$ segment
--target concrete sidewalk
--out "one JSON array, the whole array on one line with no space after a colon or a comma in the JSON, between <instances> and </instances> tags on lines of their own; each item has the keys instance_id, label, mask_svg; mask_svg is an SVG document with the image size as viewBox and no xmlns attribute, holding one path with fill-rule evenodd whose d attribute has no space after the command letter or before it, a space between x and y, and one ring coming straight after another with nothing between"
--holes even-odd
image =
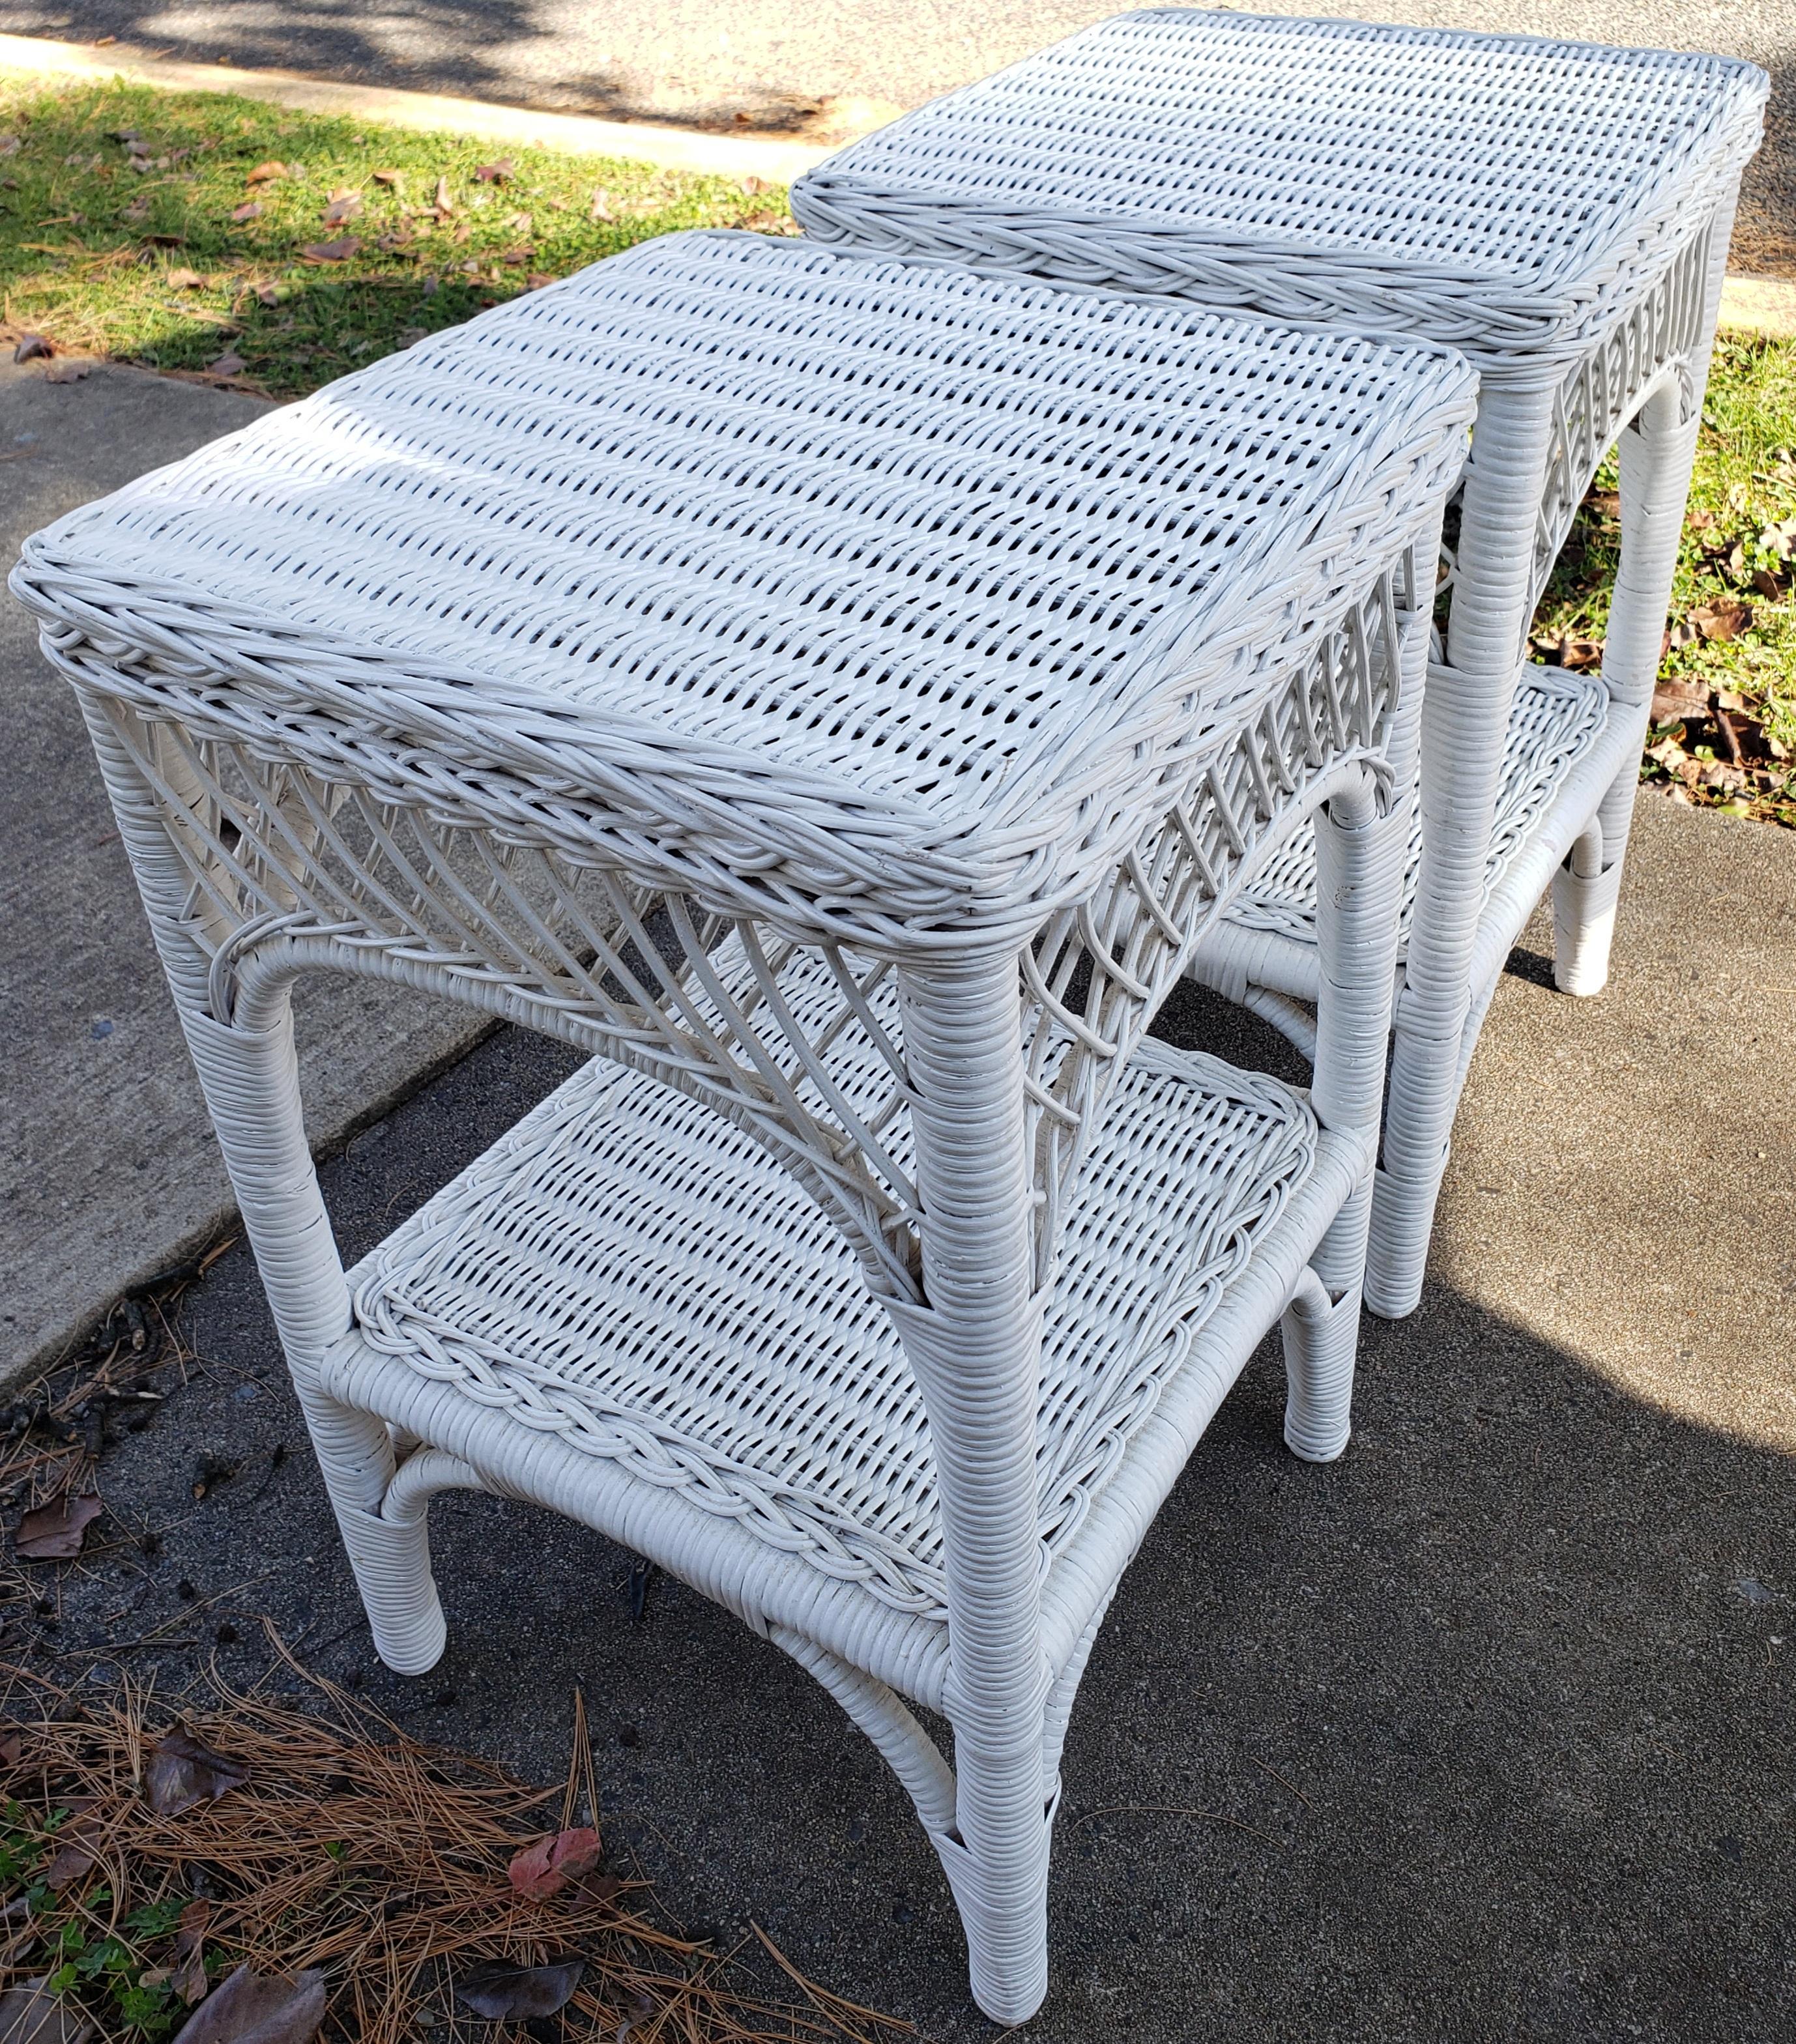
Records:
<instances>
[{"instance_id":1,"label":"concrete sidewalk","mask_svg":"<svg viewBox=\"0 0 1796 2044\"><path fill-rule=\"evenodd\" d=\"M0 763L0 1032L6 1051L0 1121L0 1383L55 1355L125 1289L206 1240L229 1210L229 1190L72 693L41 659L29 616L0 589L0 681L9 737ZM260 415L262 400L122 368L100 367L78 383L49 384L40 365L0 364L0 559L10 568L25 536L58 515ZM332 1143L477 1039L485 1026L473 1014L338 980L302 1003L310 1130L318 1145Z\"/></svg>"},{"instance_id":2,"label":"concrete sidewalk","mask_svg":"<svg viewBox=\"0 0 1796 2044\"><path fill-rule=\"evenodd\" d=\"M1651 801L1642 806L1610 993L1576 1004L1548 990L1537 924L1501 987L1461 1117L1427 1297L1410 1321L1367 1327L1352 1448L1333 1467L1300 1465L1281 1448L1282 1375L1270 1349L1251 1365L1156 1524L1102 1634L1072 1722L1051 1895L1054 1977L1034 2044L1735 2044L1788 2037L1796 1985L1796 1758L1789 1735L1796 1652L1796 1134L1788 1110L1796 993L1796 836ZM733 1619L662 1577L633 1626L621 1550L546 1513L457 1495L433 1508L433 1545L452 1630L440 1668L406 1682L375 1664L248 1257L233 1250L192 1303L190 1375L145 1434L124 1436L98 1466L106 1505L127 1535L155 1528L160 1546L108 1538L100 1558L61 1574L60 1623L42 1632L45 1672L113 1677L106 1644L135 1642L124 1666L168 1697L214 1653L235 1686L283 1681L256 1618L269 1614L311 1666L364 1692L414 1735L504 1758L544 1783L562 1778L576 1681L592 1710L611 1863L640 1862L685 1922L730 1946L759 1922L797 1964L839 1992L910 2018L933 2044L981 2044L994 2033L967 2001L962 1943L940 1869L885 1765L821 1689ZM568 1069L560 1048L506 1031L363 1136L324 1175L346 1252L359 1256ZM1165 1017L1166 1033L1244 1059L1261 1054L1235 1012L1192 997ZM239 1472L194 1504L189 1476L200 1457Z\"/></svg>"}]
</instances>

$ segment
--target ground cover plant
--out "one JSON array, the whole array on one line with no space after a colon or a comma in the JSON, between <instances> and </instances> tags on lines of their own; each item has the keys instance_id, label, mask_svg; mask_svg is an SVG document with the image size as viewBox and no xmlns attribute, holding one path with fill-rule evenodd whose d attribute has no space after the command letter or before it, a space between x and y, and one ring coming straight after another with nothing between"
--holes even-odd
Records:
<instances>
[{"instance_id":1,"label":"ground cover plant","mask_svg":"<svg viewBox=\"0 0 1796 2044\"><path fill-rule=\"evenodd\" d=\"M1722 335L1715 350L1643 777L1679 799L1796 826L1796 341ZM1613 460L1609 461L1583 506L1535 620L1535 655L1575 668L1598 665L1621 533Z\"/></svg>"}]
</instances>

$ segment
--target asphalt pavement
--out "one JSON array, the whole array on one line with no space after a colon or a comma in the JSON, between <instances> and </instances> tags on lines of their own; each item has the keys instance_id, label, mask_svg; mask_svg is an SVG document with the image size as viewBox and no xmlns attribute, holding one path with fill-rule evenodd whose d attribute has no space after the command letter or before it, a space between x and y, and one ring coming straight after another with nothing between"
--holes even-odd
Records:
<instances>
[{"instance_id":1,"label":"asphalt pavement","mask_svg":"<svg viewBox=\"0 0 1796 2044\"><path fill-rule=\"evenodd\" d=\"M1351 1449L1330 1468L1298 1464L1281 1447L1282 1373L1270 1347L1248 1366L1152 1529L1102 1633L1071 1723L1051 1893L1053 1981L1030 2044L1767 2044L1789 2036L1796 1994L1796 1756L1790 1737L1796 1650L1796 1130L1786 1110L1796 1001L1796 835L1652 801L1642 806L1610 992L1579 1003L1551 991L1538 922L1511 962L1473 1066L1424 1304L1406 1323L1367 1327ZM256 1619L270 1616L310 1666L364 1692L414 1734L503 1759L545 1784L563 1776L576 1681L592 1713L611 1863L642 1868L686 1925L733 1946L753 1922L836 1992L910 2019L933 2044L984 2044L945 1880L884 1762L809 1677L725 1613L660 1576L632 1623L629 1555L592 1532L519 1505L451 1495L433 1507L432 1541L451 1629L445 1659L423 1678L393 1677L375 1662L248 1258L232 1251L192 1301L183 1365L160 1370L168 1403L98 1463L108 1510L82 1566L32 1570L44 1602L8 1639L63 1680L130 1673L171 1700L213 1654L237 1687L284 1681ZM358 1257L571 1068L560 1047L506 1030L354 1141L323 1175L344 1251ZM1162 1017L1167 1035L1249 1062L1267 1051L1235 1010L1186 995Z\"/></svg>"},{"instance_id":2,"label":"asphalt pavement","mask_svg":"<svg viewBox=\"0 0 1796 2044\"><path fill-rule=\"evenodd\" d=\"M1120 0L836 0L795 8L786 0L0 0L0 33L80 40L115 36L121 48L573 112L760 131L849 132L996 69L1120 7ZM1327 14L1388 14L1417 22L1717 52L1752 58L1773 72L1775 94L1767 146L1749 174L1735 252L1744 268L1796 275L1796 116L1789 75L1796 68L1796 0L1394 0L1359 6L1314 0L1313 11Z\"/></svg>"}]
</instances>

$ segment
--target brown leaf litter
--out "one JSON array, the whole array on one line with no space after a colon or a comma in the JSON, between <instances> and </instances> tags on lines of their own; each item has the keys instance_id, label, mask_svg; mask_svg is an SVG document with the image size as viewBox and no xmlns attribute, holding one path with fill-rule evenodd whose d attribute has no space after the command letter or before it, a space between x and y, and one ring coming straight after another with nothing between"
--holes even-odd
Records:
<instances>
[{"instance_id":1,"label":"brown leaf litter","mask_svg":"<svg viewBox=\"0 0 1796 2044\"><path fill-rule=\"evenodd\" d=\"M214 1991L183 2027L175 2044L313 2044L325 2019L328 2000L325 1977L321 1969L310 1969L294 1977L259 1974L247 1965L240 1967Z\"/></svg>"},{"instance_id":2,"label":"brown leaf litter","mask_svg":"<svg viewBox=\"0 0 1796 2044\"><path fill-rule=\"evenodd\" d=\"M102 1513L101 1500L94 1495L72 1496L65 1492L48 1504L24 1514L14 1533L14 1554L21 1560L72 1558L81 1552L88 1526Z\"/></svg>"},{"instance_id":3,"label":"brown leaf litter","mask_svg":"<svg viewBox=\"0 0 1796 2044\"><path fill-rule=\"evenodd\" d=\"M310 1685L307 1709L265 1692L233 1692L213 1669L205 1695L185 1697L179 1717L137 1684L67 1691L33 1670L4 1669L11 1846L21 1864L6 1895L9 1923L25 1923L0 1950L0 2038L40 2044L134 2044L145 2034L121 2012L123 1991L158 1996L181 2044L410 2044L423 2030L441 2044L490 2034L479 2023L552 2022L568 2044L877 2044L909 2029L810 1983L767 1946L805 2000L772 1999L736 1958L682 1937L633 1873L602 1874L594 1761L577 1700L574 1762L561 1788L536 1790L489 1762L417 1742L368 1705L301 1669L270 1631L284 1670ZM121 1957L49 1994L67 1926L89 1942L113 1939ZM43 1885L46 1865L67 1854L68 1881L58 1895ZM560 1823L545 1827L544 1804L560 1800Z\"/></svg>"}]
</instances>

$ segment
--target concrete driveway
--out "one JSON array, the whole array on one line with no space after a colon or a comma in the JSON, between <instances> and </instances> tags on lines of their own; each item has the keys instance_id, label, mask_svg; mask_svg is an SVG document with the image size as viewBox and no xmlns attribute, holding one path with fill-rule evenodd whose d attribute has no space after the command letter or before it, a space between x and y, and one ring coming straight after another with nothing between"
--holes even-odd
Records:
<instances>
[{"instance_id":1,"label":"concrete driveway","mask_svg":"<svg viewBox=\"0 0 1796 2044\"><path fill-rule=\"evenodd\" d=\"M78 40L111 35L124 47L185 59L287 69L366 83L452 93L539 108L754 129L811 130L866 125L883 110L907 107L1000 67L1120 7L1119 0L832 0L832 5L794 7L786 0L0 0L0 32ZM1717 51L1748 57L1771 69L1777 84L1768 144L1751 173L1735 252L1740 267L1796 275L1796 113L1786 77L1796 63L1796 0L1306 0L1314 11L1333 14L1386 13L1421 22Z\"/></svg>"}]
</instances>

